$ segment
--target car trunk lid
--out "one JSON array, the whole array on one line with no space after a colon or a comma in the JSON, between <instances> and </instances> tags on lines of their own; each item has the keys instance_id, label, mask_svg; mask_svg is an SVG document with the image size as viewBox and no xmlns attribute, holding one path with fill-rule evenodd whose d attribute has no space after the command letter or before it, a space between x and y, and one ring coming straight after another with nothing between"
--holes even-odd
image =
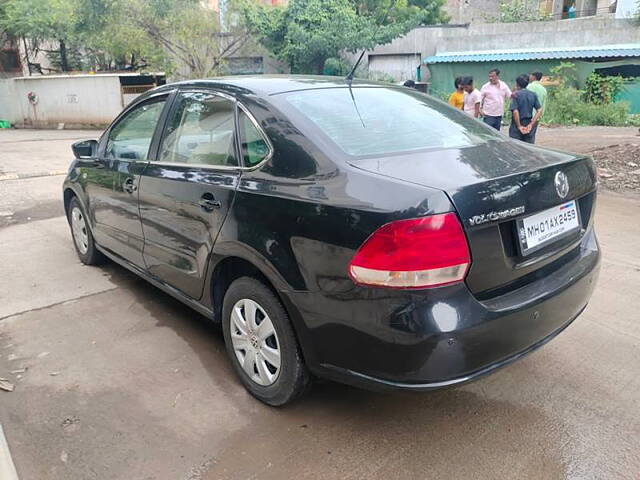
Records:
<instances>
[{"instance_id":1,"label":"car trunk lid","mask_svg":"<svg viewBox=\"0 0 640 480\"><path fill-rule=\"evenodd\" d=\"M575 248L591 219L596 181L596 175L592 160L588 158L508 141L491 141L476 146L354 160L350 163L355 167L387 176L444 190L450 198L461 220L468 239L472 257L472 265L466 280L469 289L480 297L492 297L534 279L566 260L566 256ZM517 220L573 200L576 202L582 228L534 252L523 254L518 241L519 227ZM565 197L561 198L556 191L555 180L557 172L565 173L570 189Z\"/></svg>"}]
</instances>

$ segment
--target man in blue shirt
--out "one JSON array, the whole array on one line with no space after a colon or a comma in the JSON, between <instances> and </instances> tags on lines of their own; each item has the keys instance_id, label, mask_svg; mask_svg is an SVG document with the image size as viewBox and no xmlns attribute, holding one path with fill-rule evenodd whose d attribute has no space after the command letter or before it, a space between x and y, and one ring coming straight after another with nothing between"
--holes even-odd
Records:
<instances>
[{"instance_id":1,"label":"man in blue shirt","mask_svg":"<svg viewBox=\"0 0 640 480\"><path fill-rule=\"evenodd\" d=\"M529 143L534 143L539 118L542 114L543 110L536 94L527 89L529 81L528 75L524 74L517 77L516 82L516 90L512 96L510 108L512 115L512 121L509 130L509 137L517 139Z\"/></svg>"}]
</instances>

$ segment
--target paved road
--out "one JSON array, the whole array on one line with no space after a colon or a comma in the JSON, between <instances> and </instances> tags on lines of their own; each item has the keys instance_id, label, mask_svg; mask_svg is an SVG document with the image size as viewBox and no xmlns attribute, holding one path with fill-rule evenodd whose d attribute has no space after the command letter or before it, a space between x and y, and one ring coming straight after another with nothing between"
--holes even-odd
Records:
<instances>
[{"instance_id":1,"label":"paved road","mask_svg":"<svg viewBox=\"0 0 640 480\"><path fill-rule=\"evenodd\" d=\"M596 220L604 255L600 280L590 306L574 324L543 349L481 381L455 389L428 394L376 394L330 383L317 384L307 398L286 409L271 409L254 401L236 381L225 355L221 333L197 314L112 263L99 268L82 266L76 258L65 220L52 202L59 200L61 176L0 181L0 211L16 196L23 202L0 230L0 375L16 383L15 392L0 392L0 416L21 480L149 479L416 478L452 478L637 479L640 471L640 260L640 200L606 193L600 195ZM42 150L34 161L58 166L68 160L64 142L52 134L52 147ZM24 141L24 154L14 158L30 158L34 142ZM0 169L11 164L0 148Z\"/></svg>"}]
</instances>

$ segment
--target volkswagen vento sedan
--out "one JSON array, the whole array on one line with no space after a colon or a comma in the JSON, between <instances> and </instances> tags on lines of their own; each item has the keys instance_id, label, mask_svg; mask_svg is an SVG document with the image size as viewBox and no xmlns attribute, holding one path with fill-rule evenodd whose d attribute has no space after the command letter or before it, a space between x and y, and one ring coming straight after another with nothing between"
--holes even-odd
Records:
<instances>
[{"instance_id":1,"label":"volkswagen vento sedan","mask_svg":"<svg viewBox=\"0 0 640 480\"><path fill-rule=\"evenodd\" d=\"M350 89L342 78L293 76L190 81L162 86L141 96L124 110L99 139L73 145L75 157L64 185L64 203L79 260L91 266L107 256L222 326L228 355L242 383L252 395L272 406L286 404L305 391L315 376L367 387L421 391L457 385L497 370L546 343L564 329L585 309L596 280L600 253L593 226L597 179L591 159L515 142L429 96L402 87L355 81Z\"/></svg>"}]
</instances>

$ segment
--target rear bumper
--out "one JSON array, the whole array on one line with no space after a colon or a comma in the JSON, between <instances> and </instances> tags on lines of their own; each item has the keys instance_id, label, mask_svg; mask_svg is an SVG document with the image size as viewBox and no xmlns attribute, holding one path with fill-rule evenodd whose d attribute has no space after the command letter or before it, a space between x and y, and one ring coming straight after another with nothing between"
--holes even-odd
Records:
<instances>
[{"instance_id":1,"label":"rear bumper","mask_svg":"<svg viewBox=\"0 0 640 480\"><path fill-rule=\"evenodd\" d=\"M301 314L303 332L299 335L307 363L315 375L367 388L389 389L430 390L452 386L474 380L516 360L545 344L568 326L585 308L595 285L599 270L600 254L595 235L592 230L584 235L574 259L546 277L503 295L480 302L473 296L465 285L455 285L422 292L413 292L358 288L340 294L302 293L289 294L289 299Z\"/></svg>"}]
</instances>

